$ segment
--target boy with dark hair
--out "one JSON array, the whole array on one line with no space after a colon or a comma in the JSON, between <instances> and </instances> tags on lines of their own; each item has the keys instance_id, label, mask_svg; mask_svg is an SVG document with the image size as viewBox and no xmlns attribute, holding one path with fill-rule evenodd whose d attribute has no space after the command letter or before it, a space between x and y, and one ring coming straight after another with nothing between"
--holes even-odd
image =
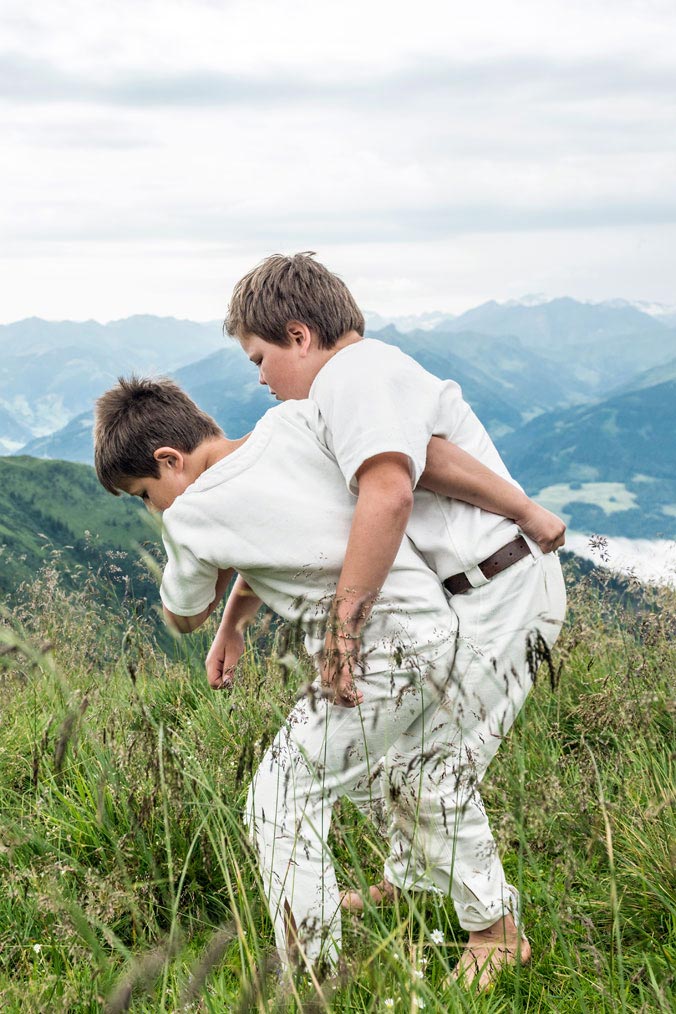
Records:
<instances>
[{"instance_id":1,"label":"boy with dark hair","mask_svg":"<svg viewBox=\"0 0 676 1014\"><path fill-rule=\"evenodd\" d=\"M520 945L523 959L529 945L519 942L517 890L507 884L488 827L477 785L533 685L533 634L548 651L558 635L565 611L565 593L558 559L547 551L562 545L565 526L558 518L529 501L511 478L489 437L453 382L438 380L393 346L363 338L363 317L345 284L309 254L269 257L239 282L233 293L225 326L259 370L260 378L280 400L310 397L320 409L325 440L335 456L350 491L358 496L345 559L338 583L325 648L324 680L335 688L337 699L347 707L359 702L353 675L359 669L361 629L405 532L443 582L460 623L452 680L457 689L456 713L448 723L446 743L457 754L450 781L437 786L438 796L456 824L456 876L466 889L453 893L460 924L471 933L459 970L469 980L478 974L482 987L492 979L502 964L512 962ZM241 626L256 610L256 601L239 578L206 664L212 686L228 678L243 647ZM396 848L386 864L386 880L370 890L375 898L391 892L391 885L411 888L422 882L421 871L397 861ZM472 846L478 826L490 846L481 858ZM385 794L400 799L409 787L385 780ZM429 487L416 489L413 510L401 509L412 483ZM352 891L345 900L348 907L361 907L360 896ZM480 893L470 884L477 867L482 868ZM410 843L397 845L410 857Z\"/></svg>"}]
</instances>

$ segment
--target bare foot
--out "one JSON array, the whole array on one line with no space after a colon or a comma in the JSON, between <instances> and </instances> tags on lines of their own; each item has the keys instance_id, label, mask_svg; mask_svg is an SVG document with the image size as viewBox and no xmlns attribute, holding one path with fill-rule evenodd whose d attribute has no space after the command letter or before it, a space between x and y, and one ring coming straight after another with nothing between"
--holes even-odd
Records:
<instances>
[{"instance_id":1,"label":"bare foot","mask_svg":"<svg viewBox=\"0 0 676 1014\"><path fill-rule=\"evenodd\" d=\"M485 930L470 933L469 939L451 977L465 988L472 987L480 992L488 990L494 983L502 970L518 963L525 965L531 960L531 948L528 940L516 926L512 917L507 915Z\"/></svg>"},{"instance_id":2,"label":"bare foot","mask_svg":"<svg viewBox=\"0 0 676 1014\"><path fill-rule=\"evenodd\" d=\"M368 894L372 905L388 905L394 903L397 893L396 887L384 879L377 884L369 886ZM345 891L341 893L341 908L346 911L357 914L362 914L368 903L361 891Z\"/></svg>"}]
</instances>

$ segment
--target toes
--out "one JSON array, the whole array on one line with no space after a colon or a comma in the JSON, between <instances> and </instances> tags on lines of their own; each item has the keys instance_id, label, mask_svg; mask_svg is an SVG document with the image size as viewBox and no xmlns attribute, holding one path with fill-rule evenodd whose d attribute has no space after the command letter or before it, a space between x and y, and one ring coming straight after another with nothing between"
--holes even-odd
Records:
<instances>
[{"instance_id":1,"label":"toes","mask_svg":"<svg viewBox=\"0 0 676 1014\"><path fill-rule=\"evenodd\" d=\"M364 908L364 900L361 894L357 891L343 891L340 896L340 907L345 911L355 914L363 914Z\"/></svg>"},{"instance_id":2,"label":"toes","mask_svg":"<svg viewBox=\"0 0 676 1014\"><path fill-rule=\"evenodd\" d=\"M524 937L519 946L513 948L499 945L477 944L466 947L451 975L452 979L465 988L473 987L482 992L490 990L503 970L519 963L526 965L530 959L530 945Z\"/></svg>"},{"instance_id":3,"label":"toes","mask_svg":"<svg viewBox=\"0 0 676 1014\"><path fill-rule=\"evenodd\" d=\"M383 880L379 884L370 885L368 889L368 899L372 905L391 904L395 901L396 893L396 888L387 881ZM363 915L367 902L363 894L358 891L343 891L340 896L340 905L343 910Z\"/></svg>"}]
</instances>

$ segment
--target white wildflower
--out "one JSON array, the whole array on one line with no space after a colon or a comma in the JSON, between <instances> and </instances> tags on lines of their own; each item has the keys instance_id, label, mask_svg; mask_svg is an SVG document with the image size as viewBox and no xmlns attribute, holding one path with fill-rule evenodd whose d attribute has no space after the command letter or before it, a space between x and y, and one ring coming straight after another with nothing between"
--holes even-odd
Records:
<instances>
[{"instance_id":1,"label":"white wildflower","mask_svg":"<svg viewBox=\"0 0 676 1014\"><path fill-rule=\"evenodd\" d=\"M41 944L37 943L36 942L33 946L33 951L37 954L41 952Z\"/></svg>"},{"instance_id":2,"label":"white wildflower","mask_svg":"<svg viewBox=\"0 0 676 1014\"><path fill-rule=\"evenodd\" d=\"M444 936L443 932L439 929L434 929L431 934L431 941L435 944L440 945L444 943Z\"/></svg>"},{"instance_id":3,"label":"white wildflower","mask_svg":"<svg viewBox=\"0 0 676 1014\"><path fill-rule=\"evenodd\" d=\"M384 1000L384 1004L385 1008L389 1009L393 1009L394 1007L394 999L390 997Z\"/></svg>"},{"instance_id":4,"label":"white wildflower","mask_svg":"<svg viewBox=\"0 0 676 1014\"><path fill-rule=\"evenodd\" d=\"M415 1004L419 1009L423 1009L425 1006L425 1002L423 998L419 996L415 996L413 999Z\"/></svg>"},{"instance_id":5,"label":"white wildflower","mask_svg":"<svg viewBox=\"0 0 676 1014\"><path fill-rule=\"evenodd\" d=\"M414 976L418 979L422 979L424 975L424 973L422 969L415 969L414 972Z\"/></svg>"}]
</instances>

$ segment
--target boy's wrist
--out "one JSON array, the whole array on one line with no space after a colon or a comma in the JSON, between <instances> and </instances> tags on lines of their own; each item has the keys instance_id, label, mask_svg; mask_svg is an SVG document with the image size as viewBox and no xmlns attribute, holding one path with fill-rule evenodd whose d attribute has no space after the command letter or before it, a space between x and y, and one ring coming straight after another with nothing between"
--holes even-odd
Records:
<instances>
[{"instance_id":1,"label":"boy's wrist","mask_svg":"<svg viewBox=\"0 0 676 1014\"><path fill-rule=\"evenodd\" d=\"M527 524L531 518L534 510L538 510L538 507L530 498L523 494L523 502L517 505L517 509L513 513L513 519L517 525Z\"/></svg>"},{"instance_id":2,"label":"boy's wrist","mask_svg":"<svg viewBox=\"0 0 676 1014\"><path fill-rule=\"evenodd\" d=\"M227 623L225 624L221 624L219 631L221 638L227 641L231 641L236 639L241 640L245 639L241 624L233 623Z\"/></svg>"}]
</instances>

